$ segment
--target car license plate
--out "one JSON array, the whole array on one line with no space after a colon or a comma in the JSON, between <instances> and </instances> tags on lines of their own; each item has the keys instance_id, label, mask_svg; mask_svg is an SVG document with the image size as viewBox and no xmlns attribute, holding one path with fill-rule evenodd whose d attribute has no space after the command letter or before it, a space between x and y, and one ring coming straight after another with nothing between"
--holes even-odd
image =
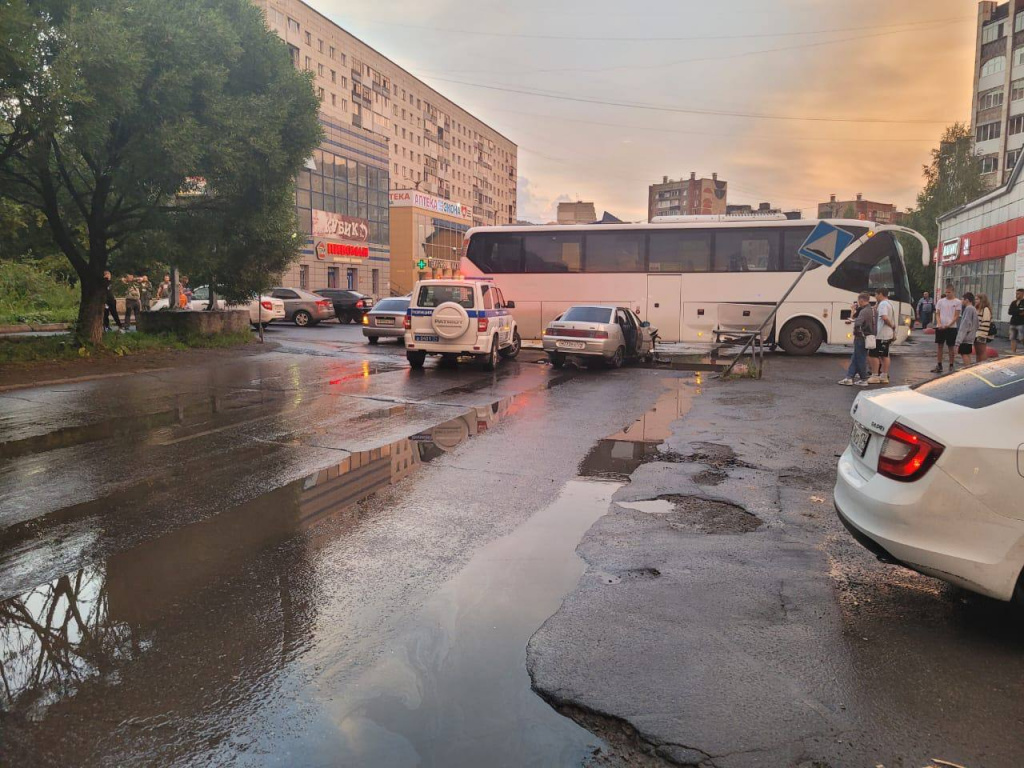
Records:
<instances>
[{"instance_id":1,"label":"car license plate","mask_svg":"<svg viewBox=\"0 0 1024 768\"><path fill-rule=\"evenodd\" d=\"M396 320L392 317L378 317L374 319L377 326L394 326Z\"/></svg>"},{"instance_id":2,"label":"car license plate","mask_svg":"<svg viewBox=\"0 0 1024 768\"><path fill-rule=\"evenodd\" d=\"M439 336L435 335L426 335L416 334L414 337L415 341L424 342L439 342Z\"/></svg>"},{"instance_id":3,"label":"car license plate","mask_svg":"<svg viewBox=\"0 0 1024 768\"><path fill-rule=\"evenodd\" d=\"M556 347L560 349L578 350L582 350L586 349L586 342L568 341L556 341Z\"/></svg>"},{"instance_id":4,"label":"car license plate","mask_svg":"<svg viewBox=\"0 0 1024 768\"><path fill-rule=\"evenodd\" d=\"M853 428L850 441L851 446L860 458L864 457L871 435L870 431L860 424L855 422Z\"/></svg>"}]
</instances>

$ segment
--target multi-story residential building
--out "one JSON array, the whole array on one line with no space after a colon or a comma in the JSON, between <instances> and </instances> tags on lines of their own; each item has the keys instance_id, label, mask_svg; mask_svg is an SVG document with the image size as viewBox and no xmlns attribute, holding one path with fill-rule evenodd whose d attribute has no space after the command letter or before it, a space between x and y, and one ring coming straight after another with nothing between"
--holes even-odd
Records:
<instances>
[{"instance_id":1,"label":"multi-story residential building","mask_svg":"<svg viewBox=\"0 0 1024 768\"><path fill-rule=\"evenodd\" d=\"M673 180L664 175L662 183L650 185L648 203L648 222L657 216L676 215L702 215L725 214L727 206L727 182L719 180L717 173L713 173L711 178L697 178L695 172L691 172L689 179Z\"/></svg>"},{"instance_id":2,"label":"multi-story residential building","mask_svg":"<svg viewBox=\"0 0 1024 768\"><path fill-rule=\"evenodd\" d=\"M410 265L426 258L435 266L417 272L427 276L450 274L458 263L440 259L431 250L432 235L419 229L420 216L401 216L399 225L418 229L400 233L401 253L393 247L395 235L389 210L389 192L405 191L398 201L406 205L419 194L431 200L424 211L458 210L460 226L506 224L516 221L517 145L300 0L252 0L264 11L269 27L287 43L296 67L312 72L326 138L296 185L300 226L308 239L300 260L283 278L285 284L312 288L349 287L378 296L391 294L391 261L402 259Z\"/></svg>"},{"instance_id":3,"label":"multi-story residential building","mask_svg":"<svg viewBox=\"0 0 1024 768\"><path fill-rule=\"evenodd\" d=\"M866 220L882 224L899 224L903 221L905 214L899 211L895 205L890 203L883 203L864 200L862 193L857 193L855 200L837 200L837 196L833 194L828 202L818 203L818 218L841 218Z\"/></svg>"},{"instance_id":4,"label":"multi-story residential building","mask_svg":"<svg viewBox=\"0 0 1024 768\"><path fill-rule=\"evenodd\" d=\"M802 216L802 211L796 210L784 211L768 202L761 202L755 207L751 204L728 204L726 207L726 214L732 216L747 216L784 215L789 219L800 219Z\"/></svg>"},{"instance_id":5,"label":"multi-story residential building","mask_svg":"<svg viewBox=\"0 0 1024 768\"><path fill-rule=\"evenodd\" d=\"M1024 0L1009 0L1003 3L985 1L979 3L975 61L972 115L976 145L983 172L990 186L997 186L1008 178L1024 147Z\"/></svg>"},{"instance_id":6,"label":"multi-story residential building","mask_svg":"<svg viewBox=\"0 0 1024 768\"><path fill-rule=\"evenodd\" d=\"M594 223L597 219L595 204L592 202L578 202L559 202L557 206L557 223L561 225L584 224Z\"/></svg>"}]
</instances>

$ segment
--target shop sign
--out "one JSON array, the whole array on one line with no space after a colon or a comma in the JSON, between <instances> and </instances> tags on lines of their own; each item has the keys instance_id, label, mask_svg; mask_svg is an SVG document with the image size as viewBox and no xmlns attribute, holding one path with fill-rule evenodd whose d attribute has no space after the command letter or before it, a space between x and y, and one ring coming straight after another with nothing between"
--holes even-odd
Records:
<instances>
[{"instance_id":1,"label":"shop sign","mask_svg":"<svg viewBox=\"0 0 1024 768\"><path fill-rule=\"evenodd\" d=\"M443 199L413 190L396 190L389 194L390 203L391 207L415 207L461 219L472 219L472 208L453 201Z\"/></svg>"},{"instance_id":2,"label":"shop sign","mask_svg":"<svg viewBox=\"0 0 1024 768\"><path fill-rule=\"evenodd\" d=\"M345 216L336 213L313 209L312 214L312 237L330 237L358 242L367 242L369 233L367 220Z\"/></svg>"},{"instance_id":3,"label":"shop sign","mask_svg":"<svg viewBox=\"0 0 1024 768\"><path fill-rule=\"evenodd\" d=\"M323 261L329 256L356 258L369 258L369 250L368 246L364 246L344 243L326 243L320 240L315 247L315 251L317 259Z\"/></svg>"},{"instance_id":4,"label":"shop sign","mask_svg":"<svg viewBox=\"0 0 1024 768\"><path fill-rule=\"evenodd\" d=\"M955 238L943 242L941 246L940 257L942 263L949 263L957 260L960 254L960 248L961 242L960 238Z\"/></svg>"},{"instance_id":5,"label":"shop sign","mask_svg":"<svg viewBox=\"0 0 1024 768\"><path fill-rule=\"evenodd\" d=\"M427 260L431 269L443 269L454 270L458 268L459 262L438 258L431 258Z\"/></svg>"}]
</instances>

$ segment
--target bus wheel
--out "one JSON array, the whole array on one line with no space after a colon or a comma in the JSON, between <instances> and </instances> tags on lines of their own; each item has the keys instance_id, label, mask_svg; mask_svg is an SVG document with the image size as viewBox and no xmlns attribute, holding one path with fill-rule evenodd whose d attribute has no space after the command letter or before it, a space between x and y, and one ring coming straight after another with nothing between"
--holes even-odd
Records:
<instances>
[{"instance_id":1,"label":"bus wheel","mask_svg":"<svg viewBox=\"0 0 1024 768\"><path fill-rule=\"evenodd\" d=\"M814 354L822 344L824 335L822 328L816 321L808 318L797 318L786 323L781 332L778 343L787 354L804 356Z\"/></svg>"}]
</instances>

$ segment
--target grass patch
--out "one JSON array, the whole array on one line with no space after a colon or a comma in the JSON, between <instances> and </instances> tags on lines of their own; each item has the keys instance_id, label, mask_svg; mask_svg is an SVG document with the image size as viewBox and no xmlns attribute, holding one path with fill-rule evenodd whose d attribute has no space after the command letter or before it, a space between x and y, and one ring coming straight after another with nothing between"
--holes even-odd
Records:
<instances>
[{"instance_id":1,"label":"grass patch","mask_svg":"<svg viewBox=\"0 0 1024 768\"><path fill-rule=\"evenodd\" d=\"M118 333L105 333L101 344L80 346L71 334L29 337L11 337L0 339L0 364L83 359L99 359L137 355L155 351L180 351L192 349L230 348L250 343L253 337L248 330L239 333L210 336L195 336L183 338L172 334Z\"/></svg>"},{"instance_id":2,"label":"grass patch","mask_svg":"<svg viewBox=\"0 0 1024 768\"><path fill-rule=\"evenodd\" d=\"M0 325L17 324L70 323L77 319L80 296L79 290L56 280L49 274L30 264L7 262L0 262Z\"/></svg>"}]
</instances>

